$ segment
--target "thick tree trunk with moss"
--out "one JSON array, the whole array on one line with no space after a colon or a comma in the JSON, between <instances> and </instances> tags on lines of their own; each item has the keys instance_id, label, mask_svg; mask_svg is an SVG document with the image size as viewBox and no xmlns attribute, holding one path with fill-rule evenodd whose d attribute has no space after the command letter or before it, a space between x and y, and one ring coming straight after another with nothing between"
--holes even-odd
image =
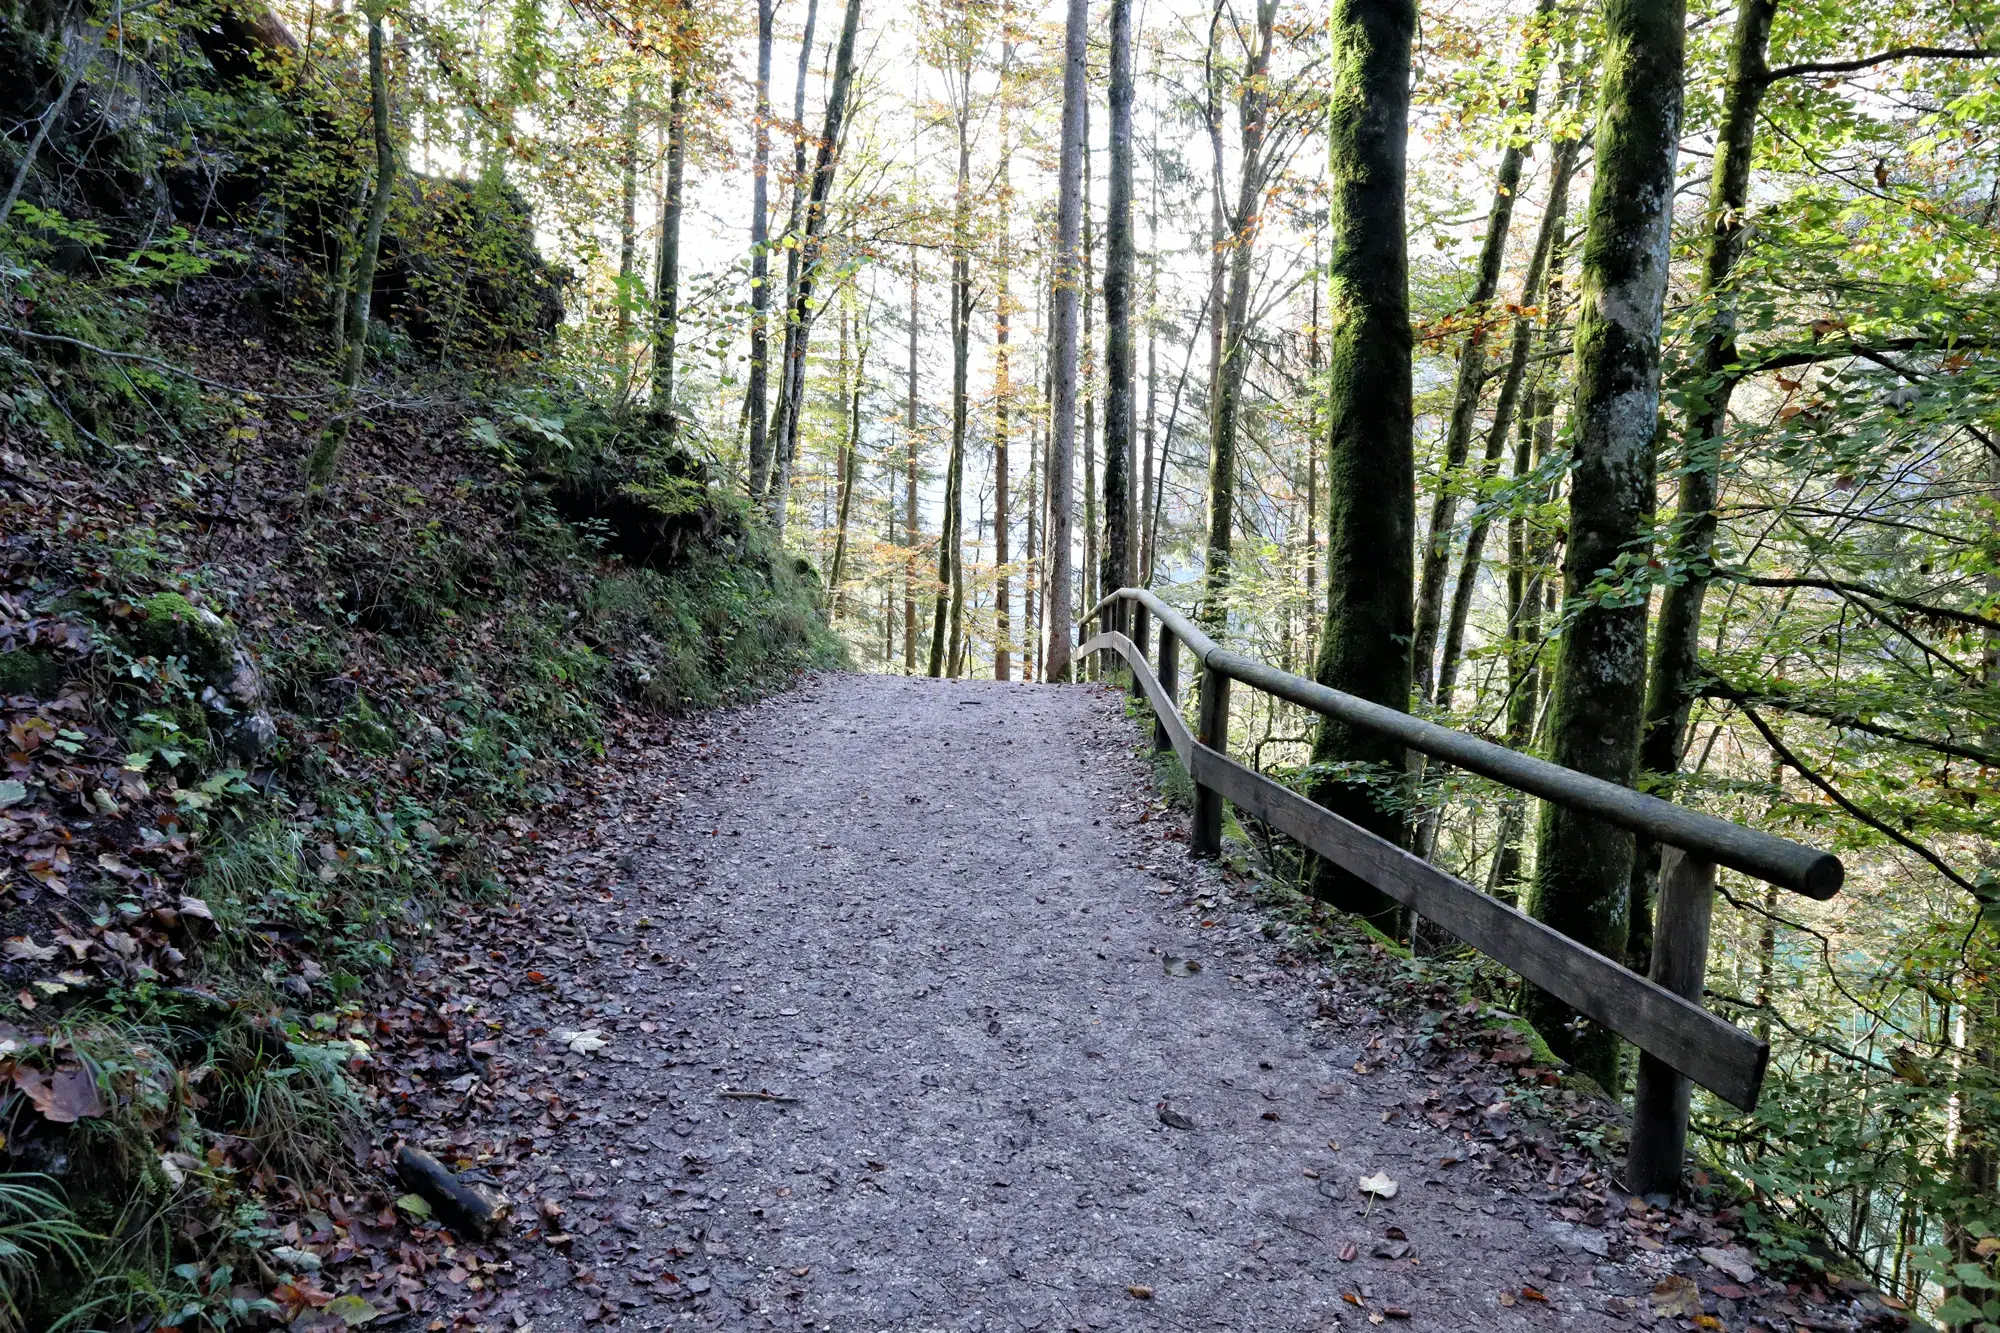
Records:
<instances>
[{"instance_id":1,"label":"thick tree trunk with moss","mask_svg":"<svg viewBox=\"0 0 2000 1333\"><path fill-rule=\"evenodd\" d=\"M1698 643L1715 530L1721 439L1735 380L1729 369L1737 359L1736 320L1728 289L1733 268L1741 254L1759 108L1768 82L1765 56L1777 0L1745 0L1738 11L1706 213L1707 239L1700 296L1709 308L1684 433L1684 447L1675 518L1665 563L1676 579L1664 590L1653 651L1642 730L1640 768L1658 782L1679 768L1692 696L1699 676ZM1638 848L1630 887L1628 960L1642 972L1649 964L1651 948L1651 899L1658 868L1659 847L1647 842Z\"/></svg>"},{"instance_id":2,"label":"thick tree trunk with moss","mask_svg":"<svg viewBox=\"0 0 2000 1333\"><path fill-rule=\"evenodd\" d=\"M1077 387L1079 254L1082 223L1082 168L1085 151L1086 45L1089 21L1088 0L1069 0L1066 12L1055 271L1051 348L1051 443L1047 471L1049 516L1045 534L1048 562L1045 681L1066 683L1071 677L1071 507Z\"/></svg>"},{"instance_id":3,"label":"thick tree trunk with moss","mask_svg":"<svg viewBox=\"0 0 2000 1333\"><path fill-rule=\"evenodd\" d=\"M1628 786L1636 777L1644 685L1646 635L1645 548L1654 506L1654 446L1658 420L1661 324L1668 275L1676 155L1682 108L1685 6L1682 0L1611 0L1606 9L1594 182L1582 263L1581 296L1574 337L1576 386L1567 554L1563 590L1569 611L1559 647L1551 701L1549 758L1563 766ZM1632 835L1548 803L1539 829L1532 911L1540 921L1611 958L1623 957L1628 927L1627 893L1633 854ZM1617 1087L1618 1041L1608 1029L1579 1023L1573 1009L1543 992L1528 990L1526 1013L1555 1050L1608 1089Z\"/></svg>"},{"instance_id":4,"label":"thick tree trunk with moss","mask_svg":"<svg viewBox=\"0 0 2000 1333\"><path fill-rule=\"evenodd\" d=\"M387 0L379 0L369 8L369 77L371 118L376 158L376 175L365 226L354 266L345 347L337 386L335 422L323 432L307 465L308 488L316 490L332 479L348 432L349 406L362 369L372 312L372 294L386 219L397 176L386 65L384 26Z\"/></svg>"},{"instance_id":5,"label":"thick tree trunk with moss","mask_svg":"<svg viewBox=\"0 0 2000 1333\"><path fill-rule=\"evenodd\" d=\"M1103 494L1106 520L1100 584L1104 594L1134 582L1132 554L1130 475L1134 420L1134 362L1131 319L1135 250L1132 222L1132 111L1134 95L1131 46L1132 0L1112 0L1110 19L1109 87L1109 136L1110 166L1104 288L1106 326L1105 449Z\"/></svg>"},{"instance_id":6,"label":"thick tree trunk with moss","mask_svg":"<svg viewBox=\"0 0 2000 1333\"><path fill-rule=\"evenodd\" d=\"M1497 291L1526 149L1524 141L1511 140L1503 151L1490 204L1488 222L1465 314L1471 325L1460 351L1444 450L1430 512L1418 593L1411 664L1419 697L1428 704L1433 696L1433 674L1457 505L1454 487L1466 459L1486 377L1485 330L1489 305ZM1520 99L1526 116L1534 116L1545 49L1532 28L1525 59L1529 77ZM1553 8L1552 0L1541 0L1535 16L1538 22Z\"/></svg>"},{"instance_id":7,"label":"thick tree trunk with moss","mask_svg":"<svg viewBox=\"0 0 2000 1333\"><path fill-rule=\"evenodd\" d=\"M1332 58L1328 312L1328 603L1314 675L1320 683L1399 710L1409 705L1414 523L1411 349L1404 211L1411 46L1416 24L1415 0L1334 0L1330 31ZM1369 732L1326 719L1314 740L1315 763L1367 763L1389 781L1403 770L1403 747ZM1320 779L1309 792L1314 800L1398 845L1406 839L1401 816L1383 808L1369 782ZM1313 881L1316 895L1393 931L1400 912L1384 894L1324 862Z\"/></svg>"}]
</instances>

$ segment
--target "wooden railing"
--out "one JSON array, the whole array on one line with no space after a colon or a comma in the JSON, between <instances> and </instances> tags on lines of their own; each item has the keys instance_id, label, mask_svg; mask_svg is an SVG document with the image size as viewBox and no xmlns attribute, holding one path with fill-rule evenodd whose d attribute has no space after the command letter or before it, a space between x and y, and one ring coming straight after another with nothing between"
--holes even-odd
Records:
<instances>
[{"instance_id":1,"label":"wooden railing","mask_svg":"<svg viewBox=\"0 0 2000 1333\"><path fill-rule=\"evenodd\" d=\"M1116 653L1131 669L1134 693L1149 700L1156 720L1155 748L1173 750L1196 788L1191 851L1210 858L1220 852L1223 800L1228 800L1633 1043L1641 1051L1626 1172L1626 1187L1639 1194L1678 1191L1685 1159L1692 1083L1698 1083L1741 1110L1754 1110L1769 1057L1769 1045L1702 1007L1716 866L1722 865L1790 891L1823 900L1837 894L1845 874L1837 857L1611 783L1323 686L1221 647L1193 623L1145 589L1123 588L1091 610L1102 630L1078 651ZM1655 841L1663 846L1650 976L1640 975L1231 758L1227 753L1228 687L1234 679L1317 713L1394 739L1411 749ZM1179 706L1179 647L1188 647L1202 667L1195 731L1190 735ZM1150 620L1160 625L1157 671L1146 661Z\"/></svg>"}]
</instances>

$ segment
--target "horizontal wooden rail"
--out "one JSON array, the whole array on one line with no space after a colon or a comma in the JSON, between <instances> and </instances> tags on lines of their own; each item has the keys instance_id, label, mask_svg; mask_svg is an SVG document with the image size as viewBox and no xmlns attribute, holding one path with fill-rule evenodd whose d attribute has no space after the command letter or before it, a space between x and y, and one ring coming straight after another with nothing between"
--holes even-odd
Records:
<instances>
[{"instance_id":1,"label":"horizontal wooden rail","mask_svg":"<svg viewBox=\"0 0 2000 1333\"><path fill-rule=\"evenodd\" d=\"M1728 865L1780 886L1824 899L1838 890L1844 873L1837 858L1542 761L1316 684L1223 648L1184 616L1146 590L1122 589L1092 610L1086 620L1119 608L1078 652L1117 652L1157 719L1156 746L1173 749L1194 782L1198 798L1190 851L1213 856L1219 845L1220 802L1226 799L1633 1043L1642 1053L1627 1176L1628 1187L1642 1193L1677 1190L1685 1154L1691 1081L1748 1112L1756 1106L1769 1058L1768 1044L1701 1007L1715 864ZM1226 752L1226 696L1222 684L1233 678L1319 713L1399 739L1407 746L1656 840L1670 848L1663 857L1653 973L1646 978L1233 759ZM1187 645L1204 667L1201 736L1191 736L1176 697L1179 644ZM1158 620L1161 671L1154 675L1143 648L1147 614ZM1121 603L1131 603L1137 643L1116 627L1127 623Z\"/></svg>"},{"instance_id":2,"label":"horizontal wooden rail","mask_svg":"<svg viewBox=\"0 0 2000 1333\"><path fill-rule=\"evenodd\" d=\"M1845 879L1841 862L1832 855L1530 756L1319 684L1223 648L1147 589L1120 589L1091 612L1093 617L1120 599L1143 605L1210 669L1321 714L1390 737L1425 754L1669 846L1678 848L1777 886L1818 899L1834 897Z\"/></svg>"}]
</instances>

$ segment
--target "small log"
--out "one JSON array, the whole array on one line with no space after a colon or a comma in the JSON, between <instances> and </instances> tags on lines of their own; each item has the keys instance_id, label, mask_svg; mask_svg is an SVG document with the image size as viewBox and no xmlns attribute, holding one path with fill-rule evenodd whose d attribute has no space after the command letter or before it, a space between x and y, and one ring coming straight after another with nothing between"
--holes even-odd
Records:
<instances>
[{"instance_id":1,"label":"small log","mask_svg":"<svg viewBox=\"0 0 2000 1333\"><path fill-rule=\"evenodd\" d=\"M471 1238L487 1238L505 1227L512 1204L490 1189L463 1181L428 1153L405 1144L398 1150L396 1161L398 1178L405 1189L420 1196L428 1203L439 1220L463 1236Z\"/></svg>"}]
</instances>

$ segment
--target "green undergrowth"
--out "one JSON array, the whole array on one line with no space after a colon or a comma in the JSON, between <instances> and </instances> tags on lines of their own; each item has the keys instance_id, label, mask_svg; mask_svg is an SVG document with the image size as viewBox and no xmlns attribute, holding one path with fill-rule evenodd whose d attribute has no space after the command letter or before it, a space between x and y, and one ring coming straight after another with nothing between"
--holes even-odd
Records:
<instances>
[{"instance_id":1,"label":"green undergrowth","mask_svg":"<svg viewBox=\"0 0 2000 1333\"><path fill-rule=\"evenodd\" d=\"M21 759L0 775L0 936L11 941L0 970L0 1329L264 1328L277 1319L284 1229L363 1181L355 1165L376 1140L366 1071L371 1009L456 904L504 899L532 865L536 828L587 805L584 776L631 714L659 716L742 701L848 659L819 612L820 589L807 568L771 550L758 518L685 455L557 385L493 386L462 407L374 431L366 470L309 501L297 487L294 456L314 426L215 402L97 392L109 363L17 352L7 378L9 471L31 484L0 494L0 722ZM66 384L92 411L72 422Z\"/></svg>"}]
</instances>

